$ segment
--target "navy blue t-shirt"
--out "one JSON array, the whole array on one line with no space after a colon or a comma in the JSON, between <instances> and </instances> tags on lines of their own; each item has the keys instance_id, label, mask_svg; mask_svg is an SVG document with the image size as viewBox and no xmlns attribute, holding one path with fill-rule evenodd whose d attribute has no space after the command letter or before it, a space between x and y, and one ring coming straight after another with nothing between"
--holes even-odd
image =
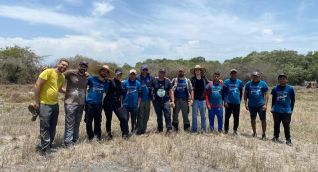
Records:
<instances>
[{"instance_id":1,"label":"navy blue t-shirt","mask_svg":"<svg viewBox=\"0 0 318 172\"><path fill-rule=\"evenodd\" d=\"M243 85L242 81L238 79L234 80L230 79L226 79L224 82L224 88L225 98L224 98L226 103L239 104L240 104L241 99L242 95L242 90L244 86Z\"/></svg>"},{"instance_id":2,"label":"navy blue t-shirt","mask_svg":"<svg viewBox=\"0 0 318 172\"><path fill-rule=\"evenodd\" d=\"M247 94L248 100L248 107L250 107L257 108L262 106L265 105L265 100L264 93L265 95L268 90L268 87L265 81L261 80L258 82L248 81L245 87L245 90Z\"/></svg>"},{"instance_id":3,"label":"navy blue t-shirt","mask_svg":"<svg viewBox=\"0 0 318 172\"><path fill-rule=\"evenodd\" d=\"M272 112L281 113L286 113L290 114L292 113L295 99L295 93L293 87L289 85L284 86L280 86L278 85L273 88L271 93L273 97L273 99Z\"/></svg>"}]
</instances>

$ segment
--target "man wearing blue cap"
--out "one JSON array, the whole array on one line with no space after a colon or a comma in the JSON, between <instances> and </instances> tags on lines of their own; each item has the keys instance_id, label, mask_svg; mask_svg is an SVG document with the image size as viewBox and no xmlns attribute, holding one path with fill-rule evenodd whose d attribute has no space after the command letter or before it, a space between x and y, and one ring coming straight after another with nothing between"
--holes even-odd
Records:
<instances>
[{"instance_id":1,"label":"man wearing blue cap","mask_svg":"<svg viewBox=\"0 0 318 172\"><path fill-rule=\"evenodd\" d=\"M152 83L154 78L152 76L151 77L149 71L148 66L147 64L143 64L140 69L141 70L141 74L137 77L137 79L141 84L141 101L139 109L139 112L137 116L137 134L144 134L146 131L147 127L147 123L149 119L150 111L150 105L152 94Z\"/></svg>"}]
</instances>

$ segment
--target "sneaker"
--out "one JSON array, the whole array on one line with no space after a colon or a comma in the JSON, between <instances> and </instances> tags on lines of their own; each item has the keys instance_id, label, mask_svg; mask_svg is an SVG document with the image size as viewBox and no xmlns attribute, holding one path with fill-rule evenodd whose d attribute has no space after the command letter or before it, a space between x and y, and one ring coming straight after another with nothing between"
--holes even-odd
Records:
<instances>
[{"instance_id":1,"label":"sneaker","mask_svg":"<svg viewBox=\"0 0 318 172\"><path fill-rule=\"evenodd\" d=\"M28 109L29 111L32 115L31 121L36 121L37 118L39 114L39 110L34 108L34 104L33 106L32 104L28 106Z\"/></svg>"},{"instance_id":2,"label":"sneaker","mask_svg":"<svg viewBox=\"0 0 318 172\"><path fill-rule=\"evenodd\" d=\"M125 140L128 140L129 136L128 135L124 135L121 137Z\"/></svg>"},{"instance_id":3,"label":"sneaker","mask_svg":"<svg viewBox=\"0 0 318 172\"><path fill-rule=\"evenodd\" d=\"M257 133L253 133L252 136L252 137L256 138L254 137L257 137Z\"/></svg>"},{"instance_id":4,"label":"sneaker","mask_svg":"<svg viewBox=\"0 0 318 172\"><path fill-rule=\"evenodd\" d=\"M273 137L272 140L272 141L276 143L280 141L279 140L277 137Z\"/></svg>"},{"instance_id":5,"label":"sneaker","mask_svg":"<svg viewBox=\"0 0 318 172\"><path fill-rule=\"evenodd\" d=\"M228 134L228 131L224 131L224 134Z\"/></svg>"},{"instance_id":6,"label":"sneaker","mask_svg":"<svg viewBox=\"0 0 318 172\"><path fill-rule=\"evenodd\" d=\"M266 140L266 134L262 134L262 140Z\"/></svg>"},{"instance_id":7,"label":"sneaker","mask_svg":"<svg viewBox=\"0 0 318 172\"><path fill-rule=\"evenodd\" d=\"M289 146L293 146L293 145L290 139L286 141L286 144Z\"/></svg>"},{"instance_id":8,"label":"sneaker","mask_svg":"<svg viewBox=\"0 0 318 172\"><path fill-rule=\"evenodd\" d=\"M238 134L236 130L235 132L234 130L233 135L237 136Z\"/></svg>"},{"instance_id":9,"label":"sneaker","mask_svg":"<svg viewBox=\"0 0 318 172\"><path fill-rule=\"evenodd\" d=\"M107 140L112 140L113 139L113 135L110 133L108 133L107 138Z\"/></svg>"}]
</instances>

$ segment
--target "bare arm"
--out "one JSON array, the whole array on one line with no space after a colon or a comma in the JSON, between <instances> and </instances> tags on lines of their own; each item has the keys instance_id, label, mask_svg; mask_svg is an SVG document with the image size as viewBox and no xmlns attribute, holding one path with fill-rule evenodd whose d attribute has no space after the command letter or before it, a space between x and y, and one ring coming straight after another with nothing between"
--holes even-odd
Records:
<instances>
[{"instance_id":1,"label":"bare arm","mask_svg":"<svg viewBox=\"0 0 318 172\"><path fill-rule=\"evenodd\" d=\"M244 101L246 109L248 110L247 99L248 98L247 94L247 90L245 90L244 93Z\"/></svg>"},{"instance_id":2,"label":"bare arm","mask_svg":"<svg viewBox=\"0 0 318 172\"><path fill-rule=\"evenodd\" d=\"M36 82L34 87L35 103L35 108L38 109L40 104L40 91L42 86L46 81L46 80L39 78L38 78Z\"/></svg>"}]
</instances>

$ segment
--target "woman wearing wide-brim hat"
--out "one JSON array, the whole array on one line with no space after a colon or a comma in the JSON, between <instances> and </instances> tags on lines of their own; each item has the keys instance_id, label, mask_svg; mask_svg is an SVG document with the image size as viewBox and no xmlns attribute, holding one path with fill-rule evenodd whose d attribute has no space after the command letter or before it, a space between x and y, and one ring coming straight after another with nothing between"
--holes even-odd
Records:
<instances>
[{"instance_id":1,"label":"woman wearing wide-brim hat","mask_svg":"<svg viewBox=\"0 0 318 172\"><path fill-rule=\"evenodd\" d=\"M94 72L95 74L99 74L100 71L104 69L105 70L108 72L108 77L112 78L113 76L114 78L115 74L110 68L108 65L99 65L95 68Z\"/></svg>"},{"instance_id":2,"label":"woman wearing wide-brim hat","mask_svg":"<svg viewBox=\"0 0 318 172\"><path fill-rule=\"evenodd\" d=\"M197 69L201 70L201 75L204 75L206 72L206 68L204 68L199 65L195 65L195 67L191 69L190 68L190 73L194 75L195 75L195 70Z\"/></svg>"}]
</instances>

